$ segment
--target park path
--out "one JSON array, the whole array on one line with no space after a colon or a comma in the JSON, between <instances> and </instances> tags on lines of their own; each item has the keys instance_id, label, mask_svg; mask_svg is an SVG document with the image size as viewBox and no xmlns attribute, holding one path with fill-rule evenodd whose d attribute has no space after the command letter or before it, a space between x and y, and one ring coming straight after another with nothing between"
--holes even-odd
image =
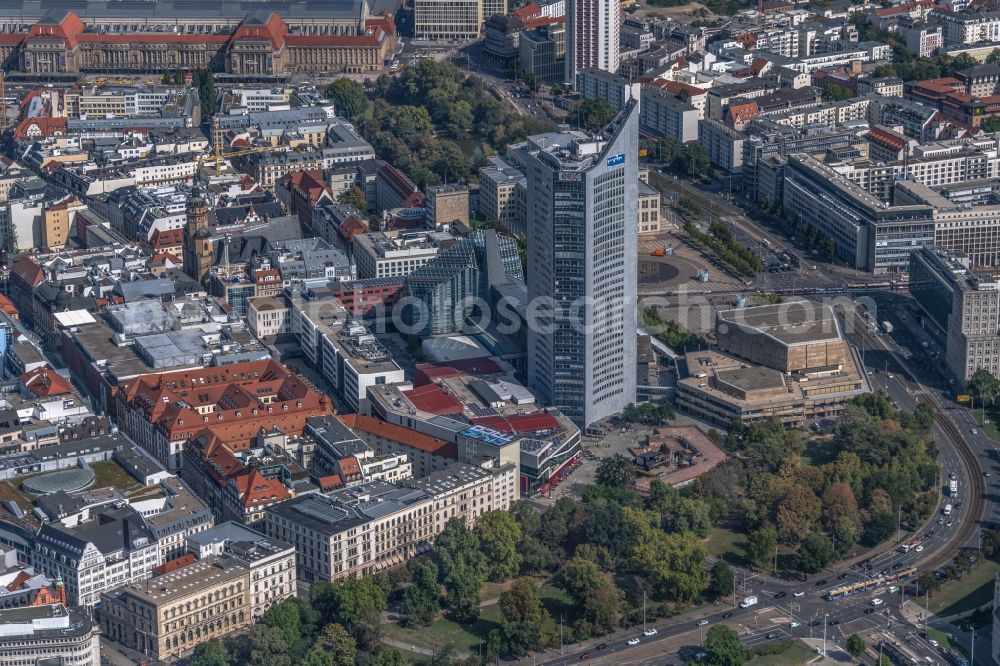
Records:
<instances>
[{"instance_id":1,"label":"park path","mask_svg":"<svg viewBox=\"0 0 1000 666\"><path fill-rule=\"evenodd\" d=\"M395 648L430 657L434 657L437 653L433 650L416 646L412 644L383 636L380 642ZM472 655L456 651L451 654L459 660L465 660Z\"/></svg>"}]
</instances>

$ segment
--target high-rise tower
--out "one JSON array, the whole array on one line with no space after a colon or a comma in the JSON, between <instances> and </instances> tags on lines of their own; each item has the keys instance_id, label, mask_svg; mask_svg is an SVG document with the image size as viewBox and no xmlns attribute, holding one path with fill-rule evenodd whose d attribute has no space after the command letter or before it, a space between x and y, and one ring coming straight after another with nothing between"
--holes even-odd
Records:
<instances>
[{"instance_id":1,"label":"high-rise tower","mask_svg":"<svg viewBox=\"0 0 1000 666\"><path fill-rule=\"evenodd\" d=\"M527 324L528 381L546 403L559 408L582 428L619 411L636 398L637 213L638 187L638 102L632 99L601 135L590 135L580 132L563 132L530 137L519 153L526 166L528 221L528 311L540 314Z\"/></svg>"},{"instance_id":2,"label":"high-rise tower","mask_svg":"<svg viewBox=\"0 0 1000 666\"><path fill-rule=\"evenodd\" d=\"M581 69L596 68L614 73L618 71L620 60L620 38L621 16L618 0L566 0L566 83L576 87L576 75Z\"/></svg>"}]
</instances>

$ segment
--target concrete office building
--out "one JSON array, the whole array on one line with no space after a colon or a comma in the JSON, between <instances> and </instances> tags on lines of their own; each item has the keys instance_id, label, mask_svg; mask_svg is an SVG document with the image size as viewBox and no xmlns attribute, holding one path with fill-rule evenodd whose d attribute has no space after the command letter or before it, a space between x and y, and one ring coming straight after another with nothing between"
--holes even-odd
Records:
<instances>
[{"instance_id":1,"label":"concrete office building","mask_svg":"<svg viewBox=\"0 0 1000 666\"><path fill-rule=\"evenodd\" d=\"M521 32L519 43L519 65L524 72L532 74L538 81L551 84L563 82L567 60L566 49L566 26L562 24L552 24Z\"/></svg>"},{"instance_id":2,"label":"concrete office building","mask_svg":"<svg viewBox=\"0 0 1000 666\"><path fill-rule=\"evenodd\" d=\"M927 315L927 320L943 334L946 340L945 361L949 373L964 386L978 369L984 369L996 375L1000 372L1000 325L995 317L1000 304L1000 274L995 270L973 270L967 256L961 253L947 251L934 246L913 251L910 266L910 292Z\"/></svg>"},{"instance_id":3,"label":"concrete office building","mask_svg":"<svg viewBox=\"0 0 1000 666\"><path fill-rule=\"evenodd\" d=\"M491 469L455 462L447 468L422 478L403 481L395 484L378 481L336 491L328 495L309 493L279 504L268 510L265 527L267 535L295 545L299 578L306 581L331 580L370 575L384 569L400 565L416 555L427 551L450 519L461 517L471 529L483 513L493 510L507 510L516 497L516 467L512 465Z\"/></svg>"},{"instance_id":4,"label":"concrete office building","mask_svg":"<svg viewBox=\"0 0 1000 666\"><path fill-rule=\"evenodd\" d=\"M479 38L485 19L482 0L414 0L413 6L414 28L414 38L426 40L470 40Z\"/></svg>"},{"instance_id":5,"label":"concrete office building","mask_svg":"<svg viewBox=\"0 0 1000 666\"><path fill-rule=\"evenodd\" d=\"M99 629L86 614L76 609L70 609L60 604L0 609L0 663L11 666L32 666L44 664L57 664L61 666L93 666L101 663Z\"/></svg>"},{"instance_id":6,"label":"concrete office building","mask_svg":"<svg viewBox=\"0 0 1000 666\"><path fill-rule=\"evenodd\" d=\"M782 187L784 209L788 214L809 222L836 245L836 256L854 268L880 274L903 272L908 268L911 249L934 243L934 207L925 204L890 206L813 157L802 154L788 156Z\"/></svg>"},{"instance_id":7,"label":"concrete office building","mask_svg":"<svg viewBox=\"0 0 1000 666\"><path fill-rule=\"evenodd\" d=\"M584 427L619 411L635 399L636 333L636 269L638 202L638 171L635 150L638 140L638 102L632 99L601 135L587 136L565 132L530 137L525 152L528 193L528 303L539 303L541 319L552 322L555 330L550 334L538 326L529 325L527 334L528 382L546 404L557 407L577 424ZM590 300L584 308L569 307L579 299Z\"/></svg>"},{"instance_id":8,"label":"concrete office building","mask_svg":"<svg viewBox=\"0 0 1000 666\"><path fill-rule=\"evenodd\" d=\"M501 157L495 156L488 159L489 165L479 168L479 178L480 184L478 200L478 214L487 220L495 223L504 230L514 235L525 233L525 197L517 194L526 194L526 181L524 173L513 164Z\"/></svg>"},{"instance_id":9,"label":"concrete office building","mask_svg":"<svg viewBox=\"0 0 1000 666\"><path fill-rule=\"evenodd\" d=\"M583 69L595 68L617 74L620 57L620 44L621 12L618 0L566 0L567 31L566 42L566 64L565 83L576 86L578 73Z\"/></svg>"},{"instance_id":10,"label":"concrete office building","mask_svg":"<svg viewBox=\"0 0 1000 666\"><path fill-rule=\"evenodd\" d=\"M858 359L845 340L836 316L831 307L804 301L794 301L788 303L722 311L717 314L716 329L719 350L689 352L678 366L678 404L683 410L724 427L733 420L747 422L774 418L789 426L801 427L811 420L836 416L851 398L870 389Z\"/></svg>"},{"instance_id":11,"label":"concrete office building","mask_svg":"<svg viewBox=\"0 0 1000 666\"><path fill-rule=\"evenodd\" d=\"M443 225L458 222L465 226L469 225L469 189L466 185L458 184L444 184L427 187L426 195L426 205L428 222L433 225Z\"/></svg>"}]
</instances>

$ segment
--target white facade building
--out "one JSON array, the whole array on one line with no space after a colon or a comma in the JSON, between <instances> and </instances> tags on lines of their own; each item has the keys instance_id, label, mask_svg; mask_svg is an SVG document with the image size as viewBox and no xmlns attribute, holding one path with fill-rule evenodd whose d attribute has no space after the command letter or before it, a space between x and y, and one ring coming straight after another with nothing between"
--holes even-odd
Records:
<instances>
[{"instance_id":1,"label":"white facade building","mask_svg":"<svg viewBox=\"0 0 1000 666\"><path fill-rule=\"evenodd\" d=\"M619 3L615 0L566 0L566 17L567 21L566 42L566 83L575 86L578 72L588 68L595 68L614 73L618 72L620 57L620 41L621 15Z\"/></svg>"}]
</instances>

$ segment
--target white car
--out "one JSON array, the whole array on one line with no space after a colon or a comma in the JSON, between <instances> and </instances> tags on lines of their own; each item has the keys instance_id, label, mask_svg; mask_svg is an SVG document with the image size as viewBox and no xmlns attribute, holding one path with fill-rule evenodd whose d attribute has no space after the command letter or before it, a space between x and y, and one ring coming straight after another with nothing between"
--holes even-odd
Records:
<instances>
[{"instance_id":1,"label":"white car","mask_svg":"<svg viewBox=\"0 0 1000 666\"><path fill-rule=\"evenodd\" d=\"M705 626L709 624L709 621L704 619L698 622L698 626Z\"/></svg>"},{"instance_id":2,"label":"white car","mask_svg":"<svg viewBox=\"0 0 1000 666\"><path fill-rule=\"evenodd\" d=\"M805 591L795 591L793 594L794 597L799 598L804 596L805 595Z\"/></svg>"},{"instance_id":3,"label":"white car","mask_svg":"<svg viewBox=\"0 0 1000 666\"><path fill-rule=\"evenodd\" d=\"M976 435L978 431L974 428L971 428L970 431L971 434Z\"/></svg>"},{"instance_id":4,"label":"white car","mask_svg":"<svg viewBox=\"0 0 1000 666\"><path fill-rule=\"evenodd\" d=\"M631 646L637 645L640 643L640 639L637 637L636 637L629 639L626 643Z\"/></svg>"},{"instance_id":5,"label":"white car","mask_svg":"<svg viewBox=\"0 0 1000 666\"><path fill-rule=\"evenodd\" d=\"M922 545L918 545L915 549L916 552L921 552L924 550L924 546Z\"/></svg>"},{"instance_id":6,"label":"white car","mask_svg":"<svg viewBox=\"0 0 1000 666\"><path fill-rule=\"evenodd\" d=\"M883 604L883 600L879 598L875 598L871 600L871 605L874 606L879 606Z\"/></svg>"},{"instance_id":7,"label":"white car","mask_svg":"<svg viewBox=\"0 0 1000 666\"><path fill-rule=\"evenodd\" d=\"M649 629L644 630L643 635L647 637L653 636L657 634L658 633L657 629L653 628L649 628Z\"/></svg>"}]
</instances>

